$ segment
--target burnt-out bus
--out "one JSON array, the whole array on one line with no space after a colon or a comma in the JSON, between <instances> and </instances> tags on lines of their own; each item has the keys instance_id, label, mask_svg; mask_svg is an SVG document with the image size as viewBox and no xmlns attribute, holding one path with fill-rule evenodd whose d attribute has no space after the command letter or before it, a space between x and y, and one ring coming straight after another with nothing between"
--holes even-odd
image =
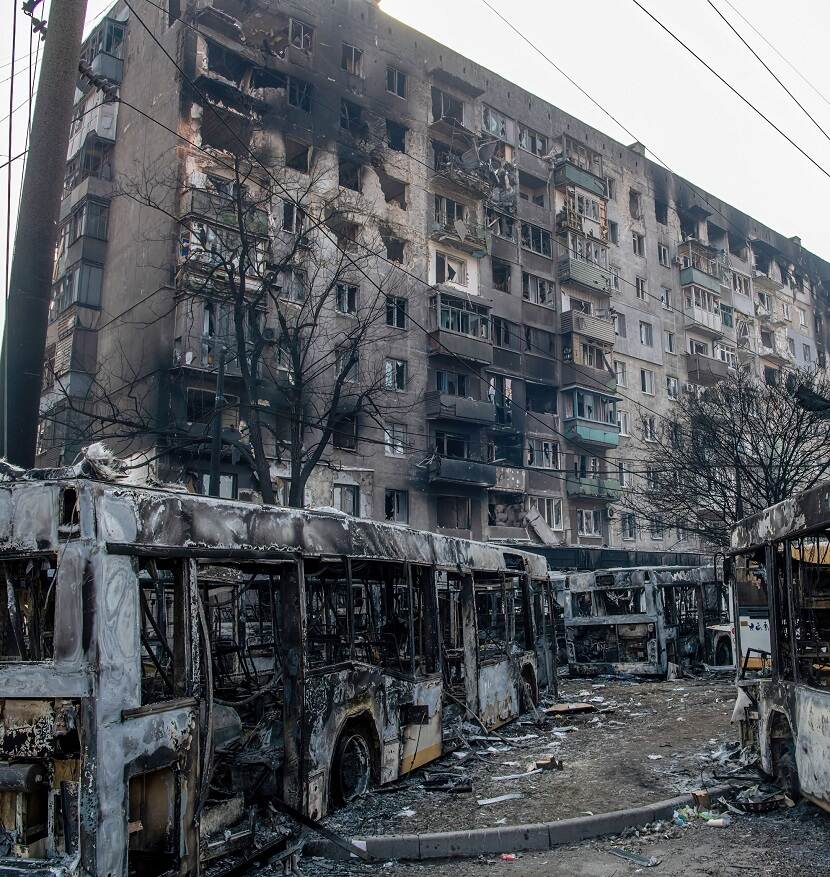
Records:
<instances>
[{"instance_id":1,"label":"burnt-out bus","mask_svg":"<svg viewBox=\"0 0 830 877\"><path fill-rule=\"evenodd\" d=\"M85 478L33 472L0 482L0 874L133 875L196 874L262 844L262 804L278 800L315 819L373 785L387 783L441 755L451 717L467 714L493 729L517 716L554 676L547 565L539 555L341 515L261 506Z\"/></svg>"},{"instance_id":2,"label":"burnt-out bus","mask_svg":"<svg viewBox=\"0 0 830 877\"><path fill-rule=\"evenodd\" d=\"M696 567L635 567L569 574L563 590L565 627L569 670L576 675L595 675L605 673L624 673L641 676L666 676L671 664L686 666L714 661L718 629L728 617L728 603L724 589L713 565Z\"/></svg>"},{"instance_id":3,"label":"burnt-out bus","mask_svg":"<svg viewBox=\"0 0 830 877\"><path fill-rule=\"evenodd\" d=\"M740 522L733 532L729 570L736 589L742 580L759 590L758 604L767 606L769 629L770 675L739 678L738 708L744 742L757 745L764 770L775 776L791 795L801 794L830 810L830 482L826 482ZM746 637L743 625L738 628L738 639Z\"/></svg>"}]
</instances>

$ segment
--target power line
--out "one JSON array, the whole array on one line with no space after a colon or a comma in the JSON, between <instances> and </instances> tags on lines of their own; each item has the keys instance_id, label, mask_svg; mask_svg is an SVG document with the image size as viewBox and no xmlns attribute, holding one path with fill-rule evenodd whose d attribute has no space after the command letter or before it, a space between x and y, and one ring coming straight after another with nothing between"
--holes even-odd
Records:
<instances>
[{"instance_id":1,"label":"power line","mask_svg":"<svg viewBox=\"0 0 830 877\"><path fill-rule=\"evenodd\" d=\"M755 50L744 38L711 0L706 0L709 5L726 24L730 29L788 95L824 136L826 139L830 140L830 136L814 117L803 105L776 74L766 63Z\"/></svg>"},{"instance_id":2,"label":"power line","mask_svg":"<svg viewBox=\"0 0 830 877\"><path fill-rule=\"evenodd\" d=\"M821 91L815 86L813 82L794 65L759 29L729 0L723 0L770 49L796 73L815 93L820 98L830 107L830 99Z\"/></svg>"},{"instance_id":3,"label":"power line","mask_svg":"<svg viewBox=\"0 0 830 877\"><path fill-rule=\"evenodd\" d=\"M801 154L830 180L830 172L821 165L794 140L719 73L707 62L650 11L637 0L631 1L675 41L696 59L747 106L793 146Z\"/></svg>"}]
</instances>

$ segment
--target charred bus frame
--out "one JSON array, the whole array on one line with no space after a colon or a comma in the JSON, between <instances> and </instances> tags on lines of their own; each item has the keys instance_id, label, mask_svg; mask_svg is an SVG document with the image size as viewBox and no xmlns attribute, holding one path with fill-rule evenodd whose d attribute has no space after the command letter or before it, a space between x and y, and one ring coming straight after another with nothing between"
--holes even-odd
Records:
<instances>
[{"instance_id":1,"label":"charred bus frame","mask_svg":"<svg viewBox=\"0 0 830 877\"><path fill-rule=\"evenodd\" d=\"M729 570L736 594L742 586L757 588L757 605L768 606L770 665L770 676L749 678L740 674L737 712L740 716L743 742L758 745L764 770L778 779L791 795L801 794L830 810L830 570L830 482L826 482L740 522L733 532ZM746 635L742 624L737 633L739 640Z\"/></svg>"},{"instance_id":2,"label":"charred bus frame","mask_svg":"<svg viewBox=\"0 0 830 877\"><path fill-rule=\"evenodd\" d=\"M0 812L8 858L0 861L0 872L18 873L22 859L43 859L44 872L110 875L196 874L204 865L252 844L258 804L276 797L314 819L373 784L388 782L441 755L450 713L475 715L489 729L513 719L555 675L549 584L545 559L521 551L323 512L282 509L86 479L58 479L30 474L0 486L0 705Z\"/></svg>"},{"instance_id":3,"label":"charred bus frame","mask_svg":"<svg viewBox=\"0 0 830 877\"><path fill-rule=\"evenodd\" d=\"M715 628L723 622L727 609L725 595L713 565L696 567L641 567L569 574L565 579L563 594L566 643L569 669L576 674L626 673L647 676L666 676L670 664L686 665L709 660L714 653Z\"/></svg>"}]
</instances>

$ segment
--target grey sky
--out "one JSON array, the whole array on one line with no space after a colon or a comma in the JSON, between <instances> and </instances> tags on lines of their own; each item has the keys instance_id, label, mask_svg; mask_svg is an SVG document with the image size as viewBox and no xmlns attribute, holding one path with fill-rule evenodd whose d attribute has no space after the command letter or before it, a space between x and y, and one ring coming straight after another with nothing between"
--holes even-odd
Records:
<instances>
[{"instance_id":1,"label":"grey sky","mask_svg":"<svg viewBox=\"0 0 830 877\"><path fill-rule=\"evenodd\" d=\"M830 261L830 229L825 216L830 190L830 181L643 14L630 0L593 0L592 4L546 0L489 0L501 12L563 68L673 170L786 235L800 235L805 246ZM381 0L383 10L626 143L629 137L515 35L479 0ZM830 172L830 142L815 128L711 9L706 0L640 0ZM830 75L826 44L830 28L830 4L824 0L729 0L830 100ZM824 127L830 133L830 104L811 89L753 33L724 0L713 0ZM7 0L0 21L0 76L3 81L10 73L12 1ZM28 66L29 19L18 12L18 71ZM25 148L26 107L15 112L13 155ZM111 0L88 0L88 22L93 23L111 4ZM25 102L27 73L15 77L14 107ZM9 112L9 81L0 82L0 119ZM8 151L8 119L0 123L0 163ZM16 208L22 163L12 164L13 204ZM5 267L5 211L0 209L0 263ZM5 205L7 169L0 170L0 194Z\"/></svg>"}]
</instances>

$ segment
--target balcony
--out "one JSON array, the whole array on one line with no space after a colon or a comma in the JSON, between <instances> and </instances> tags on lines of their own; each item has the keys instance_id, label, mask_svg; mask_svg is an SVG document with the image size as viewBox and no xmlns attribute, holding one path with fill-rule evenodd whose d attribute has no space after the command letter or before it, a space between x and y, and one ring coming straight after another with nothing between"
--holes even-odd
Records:
<instances>
[{"instance_id":1,"label":"balcony","mask_svg":"<svg viewBox=\"0 0 830 877\"><path fill-rule=\"evenodd\" d=\"M559 276L560 282L569 282L576 283L593 291L597 291L607 294L611 294L611 277L607 270L596 264L567 255L561 258L559 264Z\"/></svg>"},{"instance_id":2,"label":"balcony","mask_svg":"<svg viewBox=\"0 0 830 877\"><path fill-rule=\"evenodd\" d=\"M101 51L96 54L90 65L93 73L108 80L112 83L117 85L121 83L123 76L123 60L117 56Z\"/></svg>"},{"instance_id":3,"label":"balcony","mask_svg":"<svg viewBox=\"0 0 830 877\"><path fill-rule=\"evenodd\" d=\"M607 198L606 181L566 160L557 163L554 172L554 186L559 187L574 185L603 199Z\"/></svg>"},{"instance_id":4,"label":"balcony","mask_svg":"<svg viewBox=\"0 0 830 877\"><path fill-rule=\"evenodd\" d=\"M794 359L793 355L782 345L775 341L772 347L760 343L758 352L759 356L772 361L780 365L785 365L792 364Z\"/></svg>"},{"instance_id":5,"label":"balcony","mask_svg":"<svg viewBox=\"0 0 830 877\"><path fill-rule=\"evenodd\" d=\"M433 484L457 484L490 488L494 487L496 483L496 467L490 464L470 459L460 459L437 456L429 463L428 476L428 483Z\"/></svg>"},{"instance_id":6,"label":"balcony","mask_svg":"<svg viewBox=\"0 0 830 877\"><path fill-rule=\"evenodd\" d=\"M703 386L711 386L729 376L729 367L727 363L719 359L715 359L701 354L687 354L687 369L689 380L694 383Z\"/></svg>"},{"instance_id":7,"label":"balcony","mask_svg":"<svg viewBox=\"0 0 830 877\"><path fill-rule=\"evenodd\" d=\"M602 389L612 394L616 392L617 386L616 374L607 369L599 369L579 363L567 362L562 365L562 375L561 388L565 389L571 386L578 386L583 387L591 391L596 392Z\"/></svg>"},{"instance_id":8,"label":"balcony","mask_svg":"<svg viewBox=\"0 0 830 877\"><path fill-rule=\"evenodd\" d=\"M184 196L182 206L184 214L204 218L213 224L219 224L235 228L239 228L239 221L236 210L236 203L234 199L220 193L202 189L194 188L188 190ZM249 208L245 210L246 229L253 234L267 236L269 224L268 215L265 210Z\"/></svg>"},{"instance_id":9,"label":"balcony","mask_svg":"<svg viewBox=\"0 0 830 877\"><path fill-rule=\"evenodd\" d=\"M467 169L459 157L451 153L443 153L435 157L435 178L443 182L449 183L454 188L474 197L478 201L489 194L492 188L491 183L477 172L477 169Z\"/></svg>"},{"instance_id":10,"label":"balcony","mask_svg":"<svg viewBox=\"0 0 830 877\"><path fill-rule=\"evenodd\" d=\"M723 325L720 313L706 310L697 306L686 307L685 318L687 328L703 333L719 337L724 333Z\"/></svg>"},{"instance_id":11,"label":"balcony","mask_svg":"<svg viewBox=\"0 0 830 877\"><path fill-rule=\"evenodd\" d=\"M116 138L117 116L118 104L114 102L101 102L93 110L86 104L80 105L86 113L79 120L79 125L71 135L67 152L67 160L73 158L85 143L88 137L94 136L98 140L114 143ZM97 94L91 100L103 100L103 95Z\"/></svg>"},{"instance_id":12,"label":"balcony","mask_svg":"<svg viewBox=\"0 0 830 877\"><path fill-rule=\"evenodd\" d=\"M578 417L564 418L564 434L566 439L572 442L589 444L605 448L616 448L619 443L619 427L615 424Z\"/></svg>"},{"instance_id":13,"label":"balcony","mask_svg":"<svg viewBox=\"0 0 830 877\"><path fill-rule=\"evenodd\" d=\"M560 429L560 420L558 414L549 412L541 413L528 410L526 416L525 425L527 430L531 432L543 432L558 433Z\"/></svg>"},{"instance_id":14,"label":"balcony","mask_svg":"<svg viewBox=\"0 0 830 877\"><path fill-rule=\"evenodd\" d=\"M608 244L608 227L606 221L599 221L585 217L571 206L565 205L557 215L557 234L562 235L570 231L586 234L592 238L596 238Z\"/></svg>"},{"instance_id":15,"label":"balcony","mask_svg":"<svg viewBox=\"0 0 830 877\"><path fill-rule=\"evenodd\" d=\"M495 422L496 410L494 405L488 400L482 400L436 392L426 394L425 398L426 408L426 418L431 419L449 419L481 424L490 425Z\"/></svg>"},{"instance_id":16,"label":"balcony","mask_svg":"<svg viewBox=\"0 0 830 877\"><path fill-rule=\"evenodd\" d=\"M478 258L482 258L487 255L487 246L485 229L483 225L456 220L455 222L448 222L444 223L438 222L433 223L430 236L433 241L447 245L457 250L466 252Z\"/></svg>"},{"instance_id":17,"label":"balcony","mask_svg":"<svg viewBox=\"0 0 830 877\"><path fill-rule=\"evenodd\" d=\"M495 483L491 488L497 491L513 493L525 493L527 488L527 470L511 466L495 466Z\"/></svg>"},{"instance_id":18,"label":"balcony","mask_svg":"<svg viewBox=\"0 0 830 877\"><path fill-rule=\"evenodd\" d=\"M562 314L561 319L562 333L575 333L583 337L590 338L608 345L613 345L615 341L615 332L613 323L609 320L598 316L584 313L580 311L567 311Z\"/></svg>"},{"instance_id":19,"label":"balcony","mask_svg":"<svg viewBox=\"0 0 830 877\"><path fill-rule=\"evenodd\" d=\"M774 294L784 289L784 285L770 277L766 273L756 270L753 273L753 286L757 289Z\"/></svg>"},{"instance_id":20,"label":"balcony","mask_svg":"<svg viewBox=\"0 0 830 877\"><path fill-rule=\"evenodd\" d=\"M493 348L490 340L462 334L443 329L435 329L429 333L430 345L429 353L433 355L454 355L471 361L489 365L493 364Z\"/></svg>"},{"instance_id":21,"label":"balcony","mask_svg":"<svg viewBox=\"0 0 830 877\"><path fill-rule=\"evenodd\" d=\"M694 285L699 286L719 295L721 291L721 283L719 278L690 265L680 270L680 280L681 286Z\"/></svg>"},{"instance_id":22,"label":"balcony","mask_svg":"<svg viewBox=\"0 0 830 877\"><path fill-rule=\"evenodd\" d=\"M581 476L575 475L567 475L566 484L567 495L580 498L588 498L604 500L613 502L619 500L622 492L622 486L618 480L599 476Z\"/></svg>"}]
</instances>

